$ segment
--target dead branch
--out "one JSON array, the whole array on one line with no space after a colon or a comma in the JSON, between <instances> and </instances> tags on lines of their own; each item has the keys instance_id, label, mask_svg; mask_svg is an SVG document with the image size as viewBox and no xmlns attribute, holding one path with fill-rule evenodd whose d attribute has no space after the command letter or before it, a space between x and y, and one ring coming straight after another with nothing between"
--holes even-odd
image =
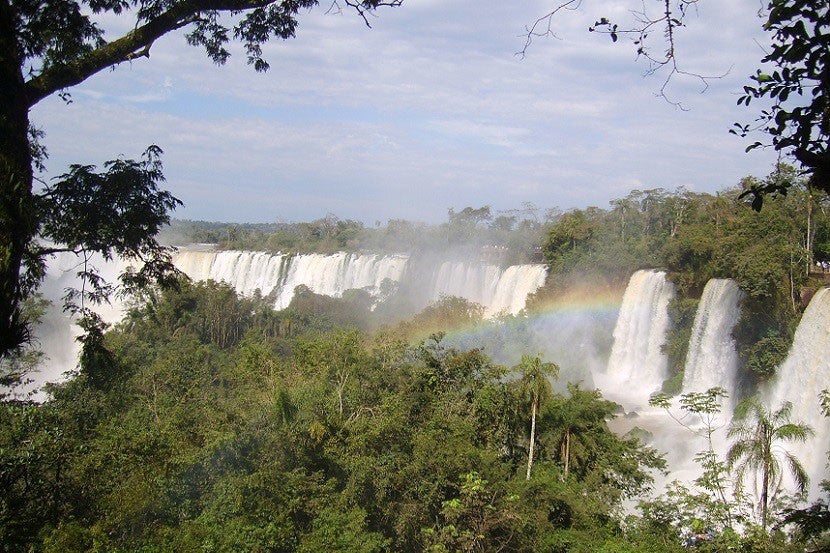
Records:
<instances>
[{"instance_id":1,"label":"dead branch","mask_svg":"<svg viewBox=\"0 0 830 553\"><path fill-rule=\"evenodd\" d=\"M671 98L668 93L669 84L677 76L690 77L699 81L701 85L701 94L709 88L711 81L722 78L729 74L732 68L720 74L708 75L684 69L678 61L675 38L675 31L684 26L688 13L696 13L699 0L662 0L660 14L650 15L644 0L642 0L641 8L629 10L634 20L632 25L623 27L605 17L599 19L590 27L588 31L608 35L614 43L622 36L631 37L638 59L645 59L649 66L643 76L652 76L666 68L667 74L656 95L681 110L687 110L682 103ZM551 36L559 39L554 30L556 16L564 10L574 11L582 8L583 0L566 0L528 26L524 35L525 43L517 55L524 58L535 38ZM658 54L648 46L650 37L656 33L661 33L663 38L663 47Z\"/></svg>"}]
</instances>

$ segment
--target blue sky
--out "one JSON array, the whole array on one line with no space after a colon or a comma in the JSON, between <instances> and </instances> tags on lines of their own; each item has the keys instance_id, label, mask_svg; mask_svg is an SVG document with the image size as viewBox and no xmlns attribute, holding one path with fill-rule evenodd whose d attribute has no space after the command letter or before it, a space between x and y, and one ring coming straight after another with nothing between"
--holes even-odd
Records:
<instances>
[{"instance_id":1,"label":"blue sky","mask_svg":"<svg viewBox=\"0 0 830 553\"><path fill-rule=\"evenodd\" d=\"M502 0L406 0L401 8L380 10L370 30L353 13L326 14L327 3L301 15L296 39L271 43L264 49L272 69L264 74L254 72L237 46L225 67L215 67L200 50L187 45L182 34L169 35L155 43L150 56L97 75L72 90L72 102L67 105L54 96L32 110L32 122L46 131L50 175L60 174L70 162L99 164L116 156L137 157L149 143L163 147L167 187L186 204L174 214L181 218L247 222L302 221L332 214L371 223L396 218L441 222L448 208L489 205L496 211L511 209L530 201L541 209L601 206L635 188L677 188L713 192L735 184L742 176L767 174L775 158L771 152L743 153L746 142L727 133L733 121L751 121L756 111L735 106L738 94L763 55L758 3L745 0L704 0L680 37L679 59L686 69L706 74L727 74L702 93L696 79L673 78L668 93L690 109L685 112L656 97L664 76L642 77L648 66L635 60L634 49L624 38L616 45L586 29L600 15L629 20L627 8L642 5L635 0L585 0L581 9L558 18L557 38L536 39L525 58L514 55L523 46L522 29L555 4L541 0L506 2ZM100 22L115 38L134 24L112 16ZM649 8L662 2L645 0Z\"/></svg>"}]
</instances>

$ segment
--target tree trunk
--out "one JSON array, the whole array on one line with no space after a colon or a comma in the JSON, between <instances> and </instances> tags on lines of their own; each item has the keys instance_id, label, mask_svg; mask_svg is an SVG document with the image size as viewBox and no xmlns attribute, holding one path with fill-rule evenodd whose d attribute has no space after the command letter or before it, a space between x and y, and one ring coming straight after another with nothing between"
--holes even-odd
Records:
<instances>
[{"instance_id":1,"label":"tree trunk","mask_svg":"<svg viewBox=\"0 0 830 553\"><path fill-rule=\"evenodd\" d=\"M810 186L807 187L807 204L806 208L807 214L806 226L807 225L805 245L806 249L806 275L808 278L813 265L813 239L814 239L812 219L813 203L812 190Z\"/></svg>"},{"instance_id":2,"label":"tree trunk","mask_svg":"<svg viewBox=\"0 0 830 553\"><path fill-rule=\"evenodd\" d=\"M762 530L766 533L767 525L767 521L769 482L769 473L772 461L772 443L774 431L770 428L766 422L762 422L760 435L764 438L763 446L763 461L762 476L761 499L761 514Z\"/></svg>"},{"instance_id":3,"label":"tree trunk","mask_svg":"<svg viewBox=\"0 0 830 553\"><path fill-rule=\"evenodd\" d=\"M28 105L21 68L22 62L16 41L13 12L7 0L0 0L0 358L28 340L28 326L20 313L20 303L26 293L20 275L25 249L37 230L32 191L32 179L31 156L28 135Z\"/></svg>"},{"instance_id":4,"label":"tree trunk","mask_svg":"<svg viewBox=\"0 0 830 553\"><path fill-rule=\"evenodd\" d=\"M537 405L538 401L538 395L534 393L532 404L532 415L530 436L529 449L528 464L527 468L526 479L529 480L530 478L534 454L535 434Z\"/></svg>"},{"instance_id":5,"label":"tree trunk","mask_svg":"<svg viewBox=\"0 0 830 553\"><path fill-rule=\"evenodd\" d=\"M570 429L568 428L565 433L564 448L564 478L567 479L569 472L570 443Z\"/></svg>"},{"instance_id":6,"label":"tree trunk","mask_svg":"<svg viewBox=\"0 0 830 553\"><path fill-rule=\"evenodd\" d=\"M768 495L769 479L769 465L768 461L764 461L762 480L761 503L761 510L762 528L764 532L766 532L767 526Z\"/></svg>"}]
</instances>

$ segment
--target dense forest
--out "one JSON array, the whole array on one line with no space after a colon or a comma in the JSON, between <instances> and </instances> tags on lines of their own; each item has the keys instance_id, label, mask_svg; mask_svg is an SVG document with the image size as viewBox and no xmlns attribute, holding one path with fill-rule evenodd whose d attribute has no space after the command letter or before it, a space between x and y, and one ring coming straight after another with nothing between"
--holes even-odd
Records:
<instances>
[{"instance_id":1,"label":"dense forest","mask_svg":"<svg viewBox=\"0 0 830 553\"><path fill-rule=\"evenodd\" d=\"M665 268L680 292L670 308L675 324L666 346L675 373L681 370L694 308L708 277L734 277L746 295L736 334L748 382L766 379L785 355L808 293L824 283L820 264L830 258L830 224L825 201L797 182L786 196L768 197L759 215L740 197L741 187L715 195L657 190L636 191L604 208L493 217L488 207L451 212L447 223L429 226L396 221L370 228L344 221L253 227L180 223L175 232L230 248L396 250L402 245L466 246L467 255L485 246L505 246L503 264L540 252L550 267L548 280L520 315L484 322L481 307L459 298L444 298L413 317L398 321L359 290L335 299L299 289L288 309L279 312L262 296L240 297L224 283L179 281L176 287L152 288L133 298L124 321L86 334L78 370L65 382L48 386L49 401L34 403L10 389L0 406L0 550L13 552L174 551L370 552L391 551L576 551L781 551L828 550L828 507L826 502L799 503L795 490L774 490L764 499L735 484L739 475L761 475L766 463L750 463L740 449L700 451L701 478L663 490L652 490L653 479L667 468L660 452L643 445L649 434L635 426L628 434L612 430L622 410L590 387L575 383L551 360L524 350L528 316L578 284L621 290L633 270L645 267ZM809 437L810 429L780 413L757 412L750 397L733 427L737 445L743 428L777 419L787 430L775 442ZM723 398L716 390L680 397L681 409L710 421ZM443 331L479 325L476 343L450 341ZM26 360L2 367L8 383ZM660 396L657 405L669 406L670 396ZM780 172L768 178L797 178Z\"/></svg>"}]
</instances>

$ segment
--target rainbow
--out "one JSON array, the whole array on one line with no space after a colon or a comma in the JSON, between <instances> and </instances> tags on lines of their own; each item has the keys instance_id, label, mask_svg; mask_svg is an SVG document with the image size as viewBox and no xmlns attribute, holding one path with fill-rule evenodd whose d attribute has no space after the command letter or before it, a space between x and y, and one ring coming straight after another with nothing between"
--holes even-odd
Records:
<instances>
[{"instance_id":1,"label":"rainbow","mask_svg":"<svg viewBox=\"0 0 830 553\"><path fill-rule=\"evenodd\" d=\"M613 338L613 331L621 305L623 289L605 286L574 285L554 295L550 293L543 298L532 298L530 307L517 315L508 315L480 321L468 321L443 328L445 343L462 350L480 348L495 361L510 366L516 364L524 354L543 356L543 360L559 364L566 379L582 380L589 373L604 371ZM440 329L431 329L418 337L422 339Z\"/></svg>"}]
</instances>

